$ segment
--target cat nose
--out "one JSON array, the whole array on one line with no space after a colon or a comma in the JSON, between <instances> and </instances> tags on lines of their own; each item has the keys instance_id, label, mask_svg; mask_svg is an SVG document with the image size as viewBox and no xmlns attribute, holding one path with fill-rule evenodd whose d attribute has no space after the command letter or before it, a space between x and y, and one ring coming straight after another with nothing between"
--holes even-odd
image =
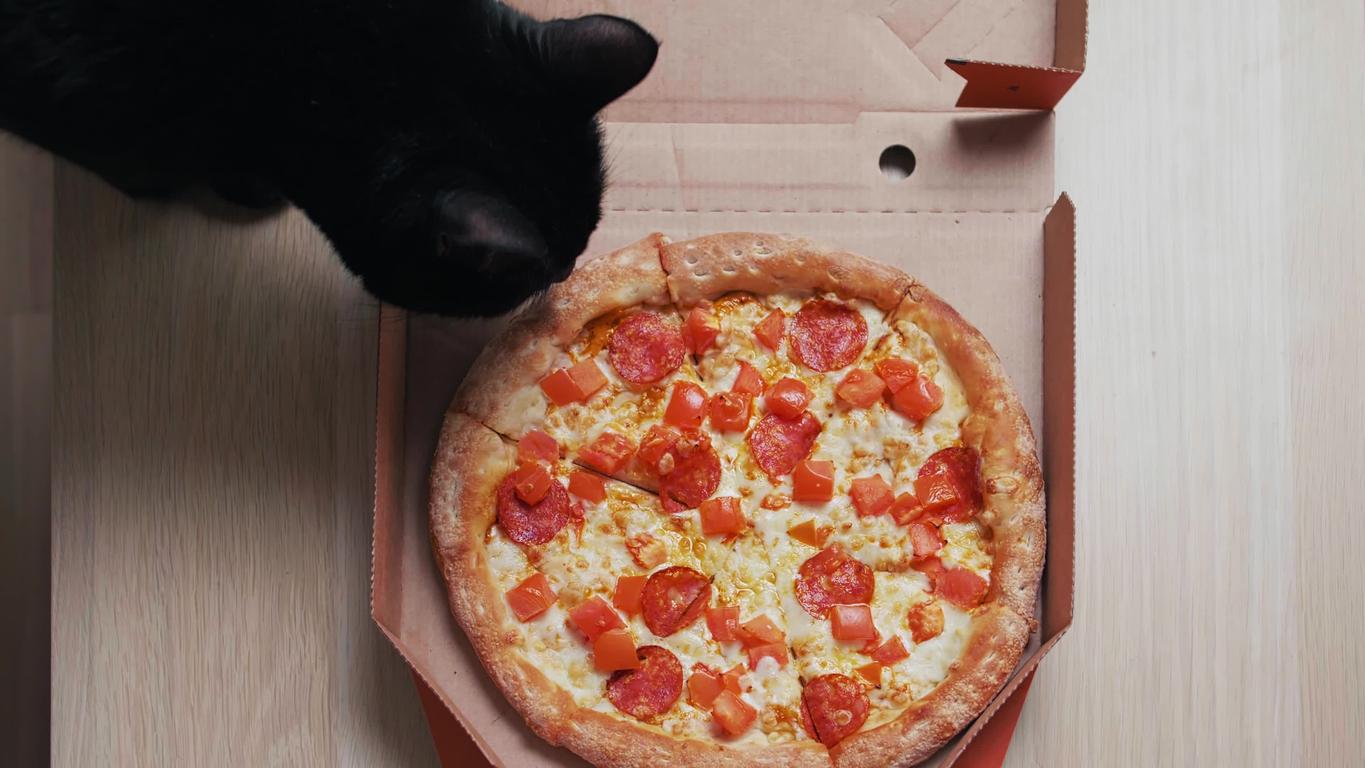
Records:
<instances>
[{"instance_id":1,"label":"cat nose","mask_svg":"<svg viewBox=\"0 0 1365 768\"><path fill-rule=\"evenodd\" d=\"M448 195L440 201L436 219L436 251L442 257L477 255L473 264L475 269L494 273L523 270L543 273L548 249L536 226L504 199L481 193L467 192Z\"/></svg>"}]
</instances>

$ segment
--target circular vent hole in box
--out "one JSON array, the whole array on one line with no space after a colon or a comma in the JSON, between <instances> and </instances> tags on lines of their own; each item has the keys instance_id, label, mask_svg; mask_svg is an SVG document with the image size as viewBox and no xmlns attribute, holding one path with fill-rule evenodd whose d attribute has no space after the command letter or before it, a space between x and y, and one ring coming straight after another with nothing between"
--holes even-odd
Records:
<instances>
[{"instance_id":1,"label":"circular vent hole in box","mask_svg":"<svg viewBox=\"0 0 1365 768\"><path fill-rule=\"evenodd\" d=\"M898 144L885 148L879 158L879 166L882 173L891 181L899 181L907 178L914 172L916 165L916 159L914 153L906 146Z\"/></svg>"}]
</instances>

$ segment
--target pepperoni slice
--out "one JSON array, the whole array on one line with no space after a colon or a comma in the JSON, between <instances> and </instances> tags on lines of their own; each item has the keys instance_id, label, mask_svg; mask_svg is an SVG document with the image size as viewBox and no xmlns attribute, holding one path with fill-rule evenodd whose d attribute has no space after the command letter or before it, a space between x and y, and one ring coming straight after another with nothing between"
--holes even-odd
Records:
<instances>
[{"instance_id":1,"label":"pepperoni slice","mask_svg":"<svg viewBox=\"0 0 1365 768\"><path fill-rule=\"evenodd\" d=\"M846 553L837 545L832 545L806 560L800 567L795 582L795 593L798 601L807 612L819 619L825 619L830 607L837 604L871 604L876 580L872 569Z\"/></svg>"},{"instance_id":2,"label":"pepperoni slice","mask_svg":"<svg viewBox=\"0 0 1365 768\"><path fill-rule=\"evenodd\" d=\"M866 321L855 308L823 299L806 302L793 318L789 330L789 341L790 354L794 361L817 371L828 371L846 367L856 361L866 345L868 331Z\"/></svg>"},{"instance_id":3,"label":"pepperoni slice","mask_svg":"<svg viewBox=\"0 0 1365 768\"><path fill-rule=\"evenodd\" d=\"M827 747L832 747L859 729L866 720L869 712L869 700L861 685L850 677L840 674L826 674L815 678L806 684L802 694L803 720L809 720L809 731L813 730L817 740Z\"/></svg>"},{"instance_id":4,"label":"pepperoni slice","mask_svg":"<svg viewBox=\"0 0 1365 768\"><path fill-rule=\"evenodd\" d=\"M949 522L961 522L971 518L983 505L980 477L980 458L978 453L970 447L957 446L940 450L929 457L921 467L917 476L922 478L942 474L950 476L961 491L964 502L939 511L939 515Z\"/></svg>"},{"instance_id":5,"label":"pepperoni slice","mask_svg":"<svg viewBox=\"0 0 1365 768\"><path fill-rule=\"evenodd\" d=\"M610 364L625 381L635 384L648 384L658 381L681 366L685 353L685 347L680 326L653 312L639 312L628 317L620 323L612 333L608 346Z\"/></svg>"},{"instance_id":6,"label":"pepperoni slice","mask_svg":"<svg viewBox=\"0 0 1365 768\"><path fill-rule=\"evenodd\" d=\"M637 657L641 663L638 669L617 671L606 681L606 693L608 698L619 711L644 721L656 719L671 709L681 694L683 683L683 669L676 656L670 651L660 646L648 645L637 648Z\"/></svg>"},{"instance_id":7,"label":"pepperoni slice","mask_svg":"<svg viewBox=\"0 0 1365 768\"><path fill-rule=\"evenodd\" d=\"M711 496L718 488L721 475L720 460L707 435L699 432L690 432L679 437L668 449L667 453L672 459L672 469L660 477L659 490L665 512L674 513L696 507Z\"/></svg>"},{"instance_id":8,"label":"pepperoni slice","mask_svg":"<svg viewBox=\"0 0 1365 768\"><path fill-rule=\"evenodd\" d=\"M688 626L698 619L709 604L711 592L710 580L702 573L684 566L672 566L652 574L646 581L642 594L642 614L647 627L657 636L666 637Z\"/></svg>"},{"instance_id":9,"label":"pepperoni slice","mask_svg":"<svg viewBox=\"0 0 1365 768\"><path fill-rule=\"evenodd\" d=\"M504 478L497 491L497 520L509 538L518 544L527 545L543 544L553 538L563 526L575 518L567 492L559 482L551 482L545 496L534 505L524 503L516 494L515 471Z\"/></svg>"},{"instance_id":10,"label":"pepperoni slice","mask_svg":"<svg viewBox=\"0 0 1365 768\"><path fill-rule=\"evenodd\" d=\"M816 732L812 723L810 713L805 701L804 690L800 705L800 711L803 730L814 740L819 741L820 737Z\"/></svg>"},{"instance_id":11,"label":"pepperoni slice","mask_svg":"<svg viewBox=\"0 0 1365 768\"><path fill-rule=\"evenodd\" d=\"M747 437L747 442L754 460L764 472L773 478L791 473L799 463L809 455L821 430L821 425L818 419L807 411L795 419L786 419L771 413L766 415L756 424Z\"/></svg>"}]
</instances>

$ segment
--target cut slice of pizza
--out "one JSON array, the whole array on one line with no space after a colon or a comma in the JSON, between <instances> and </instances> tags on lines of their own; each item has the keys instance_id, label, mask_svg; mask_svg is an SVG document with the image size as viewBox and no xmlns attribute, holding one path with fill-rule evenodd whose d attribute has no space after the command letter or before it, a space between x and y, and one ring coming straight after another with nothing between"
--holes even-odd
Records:
<instances>
[{"instance_id":1,"label":"cut slice of pizza","mask_svg":"<svg viewBox=\"0 0 1365 768\"><path fill-rule=\"evenodd\" d=\"M625 715L676 737L713 738L719 735L736 743L794 740L799 737L801 684L786 655L784 617L761 537L747 527L706 532L698 513L669 514L652 493L585 471L549 449L544 440L512 442L463 414L449 415L433 476L433 504L478 504L487 517L467 515L448 523L482 530L478 567L461 567L463 552L440 550L447 578L486 582L486 588L462 590L457 609L486 617L471 631L497 649L485 662L548 698L537 706L575 706L598 713ZM453 474L462 476L461 499L441 498L452 487L441 480ZM437 543L467 540L463 531L437 530Z\"/></svg>"}]
</instances>

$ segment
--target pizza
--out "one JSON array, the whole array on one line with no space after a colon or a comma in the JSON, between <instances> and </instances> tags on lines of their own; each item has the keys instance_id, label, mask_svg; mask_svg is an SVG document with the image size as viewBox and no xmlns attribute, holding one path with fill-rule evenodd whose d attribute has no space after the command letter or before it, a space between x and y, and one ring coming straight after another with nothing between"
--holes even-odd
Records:
<instances>
[{"instance_id":1,"label":"pizza","mask_svg":"<svg viewBox=\"0 0 1365 768\"><path fill-rule=\"evenodd\" d=\"M434 547L454 614L492 678L537 734L603 766L877 766L914 764L933 753L977 716L1013 671L1030 636L1045 544L1042 481L1031 425L993 350L980 334L932 291L890 266L793 238L736 232L673 243L659 234L583 265L516 316L481 353L446 414L430 477L430 518Z\"/></svg>"}]
</instances>

